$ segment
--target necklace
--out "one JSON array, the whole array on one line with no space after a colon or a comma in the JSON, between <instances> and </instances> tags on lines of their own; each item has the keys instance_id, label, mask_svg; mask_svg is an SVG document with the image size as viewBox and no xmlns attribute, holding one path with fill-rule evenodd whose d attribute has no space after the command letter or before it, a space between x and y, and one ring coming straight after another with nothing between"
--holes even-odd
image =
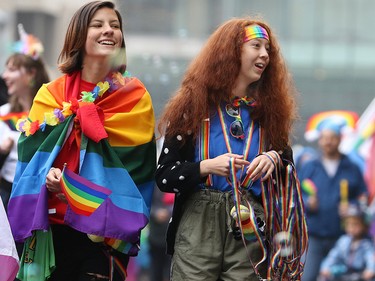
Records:
<instances>
[{"instance_id":1,"label":"necklace","mask_svg":"<svg viewBox=\"0 0 375 281\"><path fill-rule=\"evenodd\" d=\"M78 102L92 103L103 96L107 92L112 92L120 87L125 86L125 78L131 76L126 70L125 73L115 72L111 74L111 78L106 78L104 82L100 81L96 85L90 92L82 91L80 99L71 100L68 102L62 102L62 109L56 108L49 112L45 112L43 122L40 123L39 120L33 121L28 118L28 117L17 120L16 128L19 132L23 133L27 136L32 135L39 130L44 131L47 125L51 126L55 126L63 122L67 117L71 115L77 110L79 106Z\"/></svg>"}]
</instances>

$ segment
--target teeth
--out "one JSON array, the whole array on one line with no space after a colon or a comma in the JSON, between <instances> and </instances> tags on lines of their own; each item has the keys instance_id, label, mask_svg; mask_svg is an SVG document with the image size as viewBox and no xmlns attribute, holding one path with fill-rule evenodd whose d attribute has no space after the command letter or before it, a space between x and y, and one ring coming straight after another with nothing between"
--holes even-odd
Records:
<instances>
[{"instance_id":1,"label":"teeth","mask_svg":"<svg viewBox=\"0 0 375 281\"><path fill-rule=\"evenodd\" d=\"M98 43L101 43L99 44L108 45L115 45L114 42L110 41L102 41Z\"/></svg>"}]
</instances>

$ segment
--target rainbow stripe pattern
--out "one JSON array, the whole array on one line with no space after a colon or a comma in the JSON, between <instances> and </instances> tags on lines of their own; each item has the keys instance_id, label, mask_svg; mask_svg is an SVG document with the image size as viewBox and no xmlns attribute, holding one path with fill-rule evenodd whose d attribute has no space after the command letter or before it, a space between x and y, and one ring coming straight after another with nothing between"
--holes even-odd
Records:
<instances>
[{"instance_id":1,"label":"rainbow stripe pattern","mask_svg":"<svg viewBox=\"0 0 375 281\"><path fill-rule=\"evenodd\" d=\"M269 36L266 29L261 26L257 25L251 25L245 27L245 31L244 42L246 42L252 39L259 38L263 38L267 40L269 40Z\"/></svg>"},{"instance_id":2,"label":"rainbow stripe pattern","mask_svg":"<svg viewBox=\"0 0 375 281\"><path fill-rule=\"evenodd\" d=\"M315 196L317 192L317 188L313 181L310 179L304 179L301 183L301 187L303 192L310 196Z\"/></svg>"},{"instance_id":3,"label":"rainbow stripe pattern","mask_svg":"<svg viewBox=\"0 0 375 281\"><path fill-rule=\"evenodd\" d=\"M305 136L306 140L311 141L316 140L319 136L320 130L328 123L336 124L341 127L351 128L351 129L355 128L357 120L359 119L357 112L342 110L335 110L331 111L320 112L315 114L310 117L307 123L305 132Z\"/></svg>"},{"instance_id":4,"label":"rainbow stripe pattern","mask_svg":"<svg viewBox=\"0 0 375 281\"><path fill-rule=\"evenodd\" d=\"M72 210L79 214L87 216L91 215L106 199L112 192L108 189L104 187L97 185L74 173L66 167L63 170L61 179L60 180L60 184L65 195Z\"/></svg>"},{"instance_id":5,"label":"rainbow stripe pattern","mask_svg":"<svg viewBox=\"0 0 375 281\"><path fill-rule=\"evenodd\" d=\"M89 116L73 114L55 126L46 125L45 130L37 130L34 134L27 136L22 132L18 143L19 157L8 210L9 219L15 241L23 241L32 234L33 230L47 230L49 226L48 213L48 194L45 185L45 179L68 135L75 118L79 118L82 123L91 124L94 131L102 125L108 136L96 142L83 133L80 150L80 166L78 178L70 173L65 173L65 182L70 188L68 194L77 202L68 204L64 220L66 224L84 233L123 241L128 255L136 255L139 249L141 230L148 224L153 190L155 185L153 177L156 166L156 145L154 135L155 119L150 95L142 83L137 78L127 77L125 85L116 85L94 104L103 111L104 123L93 123ZM43 85L36 96L28 117L33 122L43 123L44 113L57 108L62 109L67 96L60 94L79 91L80 72L69 75L65 75L48 84ZM78 103L79 110L91 103ZM73 197L80 193L82 198ZM87 200L82 204L83 197Z\"/></svg>"},{"instance_id":6,"label":"rainbow stripe pattern","mask_svg":"<svg viewBox=\"0 0 375 281\"><path fill-rule=\"evenodd\" d=\"M6 123L11 130L16 131L17 131L16 127L17 121L27 116L27 112L14 112L16 113L11 113L1 116L0 117L0 121L2 121Z\"/></svg>"},{"instance_id":7,"label":"rainbow stripe pattern","mask_svg":"<svg viewBox=\"0 0 375 281\"><path fill-rule=\"evenodd\" d=\"M240 205L240 209L238 210L239 214L240 222L238 221L236 207L234 206L231 211L230 214L236 221L238 226L240 224L240 228L243 234L245 239L248 241L256 241L257 238L255 234L252 222L250 217L251 213L250 209L243 205Z\"/></svg>"}]
</instances>

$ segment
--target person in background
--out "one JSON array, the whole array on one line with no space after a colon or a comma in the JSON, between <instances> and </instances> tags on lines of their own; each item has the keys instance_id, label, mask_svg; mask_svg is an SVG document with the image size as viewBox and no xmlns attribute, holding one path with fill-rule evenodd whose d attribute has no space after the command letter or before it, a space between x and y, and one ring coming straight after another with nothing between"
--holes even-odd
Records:
<instances>
[{"instance_id":1,"label":"person in background","mask_svg":"<svg viewBox=\"0 0 375 281\"><path fill-rule=\"evenodd\" d=\"M154 137L154 114L151 97L144 85L136 77L130 77L126 71L124 31L122 17L111 1L92 1L81 6L72 17L67 30L63 47L59 57L59 68L63 75L40 88L27 117L19 122L17 127L21 134L18 145L19 159L12 192L8 207L10 225L16 241L26 240L18 279L29 278L37 269L39 280L59 281L124 280L127 275L126 269L129 257L137 255L140 248L140 232L148 223L154 184L153 177L156 165L156 149Z\"/></svg>"},{"instance_id":2,"label":"person in background","mask_svg":"<svg viewBox=\"0 0 375 281\"><path fill-rule=\"evenodd\" d=\"M365 210L363 210L358 206L354 205L350 205L344 218L344 222L345 233L338 240L333 248L329 251L328 255L323 261L320 267L319 281L331 281L348 280L349 276L357 276L355 280L374 280L375 276L375 251L374 244L369 234L368 230L369 222Z\"/></svg>"},{"instance_id":3,"label":"person in background","mask_svg":"<svg viewBox=\"0 0 375 281\"><path fill-rule=\"evenodd\" d=\"M30 34L26 34L22 25L19 25L19 31L21 39L16 46L20 46L6 61L6 66L4 71L2 77L6 85L9 97L8 102L0 107L0 137L1 180L0 181L0 193L6 210L10 196L18 158L17 149L17 144L20 133L16 130L15 125L19 119L26 116L31 106L36 93L43 84L49 82L49 77L44 63L41 57L43 47L40 41L34 36Z\"/></svg>"},{"instance_id":4,"label":"person in background","mask_svg":"<svg viewBox=\"0 0 375 281\"><path fill-rule=\"evenodd\" d=\"M266 233L272 233L271 229L265 230L265 209L272 205L273 196L263 194L264 187L274 185L271 176L277 178L281 175L282 167L286 167L293 160L289 137L293 121L297 115L295 105L295 90L278 45L277 40L270 27L264 21L248 18L236 18L227 21L215 30L201 51L188 68L176 95L169 100L160 119L159 131L165 139L158 163L155 182L161 191L175 194L174 209L167 232L167 252L172 255L171 280L204 280L209 281L226 280L256 280L266 277L267 266L266 261L267 249L263 243ZM247 220L250 216L253 223L244 229L236 218L242 215ZM297 241L306 241L302 234L305 220L301 218L297 227L301 231ZM289 264L297 279L302 271L299 261L297 266ZM302 204L296 202L295 207L302 208ZM269 190L277 190L276 185ZM296 253L296 262L300 253Z\"/></svg>"},{"instance_id":5,"label":"person in background","mask_svg":"<svg viewBox=\"0 0 375 281\"><path fill-rule=\"evenodd\" d=\"M306 217L308 226L309 240L309 246L306 257L305 271L302 277L302 281L315 281L318 276L321 263L334 245L339 237L343 234L342 217L346 214L348 203L365 205L367 202L367 189L361 172L358 166L350 160L347 156L342 154L339 150L341 135L342 124L338 124L328 118L321 126L318 142L320 153L319 157L304 164L299 170L299 178L301 182L306 211Z\"/></svg>"},{"instance_id":6,"label":"person in background","mask_svg":"<svg viewBox=\"0 0 375 281\"><path fill-rule=\"evenodd\" d=\"M153 207L151 213L149 228L149 234L148 238L150 258L150 281L165 281L170 280L169 276L170 262L170 256L166 254L165 234L170 219L172 214L173 205L174 199L174 195L170 193L163 193L159 190L155 190L154 193Z\"/></svg>"}]
</instances>

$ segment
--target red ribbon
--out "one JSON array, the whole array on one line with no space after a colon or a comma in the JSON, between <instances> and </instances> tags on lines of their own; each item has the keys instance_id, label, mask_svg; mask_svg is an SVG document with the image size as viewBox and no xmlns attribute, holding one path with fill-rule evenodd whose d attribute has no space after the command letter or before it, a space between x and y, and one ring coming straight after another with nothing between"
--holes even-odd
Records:
<instances>
[{"instance_id":1,"label":"red ribbon","mask_svg":"<svg viewBox=\"0 0 375 281\"><path fill-rule=\"evenodd\" d=\"M88 103L81 106L77 111L77 117L79 121L83 134L90 139L98 143L101 140L108 137L108 135L104 127L104 114L102 109L93 103Z\"/></svg>"}]
</instances>

